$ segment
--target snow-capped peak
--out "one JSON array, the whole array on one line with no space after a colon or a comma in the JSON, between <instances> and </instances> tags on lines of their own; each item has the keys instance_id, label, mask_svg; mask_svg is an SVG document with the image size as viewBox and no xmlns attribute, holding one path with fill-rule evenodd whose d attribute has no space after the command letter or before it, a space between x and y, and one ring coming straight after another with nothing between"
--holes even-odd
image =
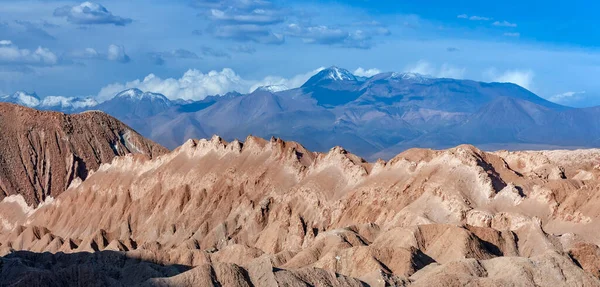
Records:
<instances>
[{"instance_id":1,"label":"snow-capped peak","mask_svg":"<svg viewBox=\"0 0 600 287\"><path fill-rule=\"evenodd\" d=\"M311 86L316 84L321 83L321 81L331 82L354 81L358 81L357 77L350 72L350 71L333 66L329 68L321 70L315 75L308 80L303 86L304 87Z\"/></svg>"},{"instance_id":2,"label":"snow-capped peak","mask_svg":"<svg viewBox=\"0 0 600 287\"><path fill-rule=\"evenodd\" d=\"M273 93L282 91L289 90L289 89L290 88L285 85L269 85L267 86L263 86L259 87L254 91L265 91Z\"/></svg>"},{"instance_id":3,"label":"snow-capped peak","mask_svg":"<svg viewBox=\"0 0 600 287\"><path fill-rule=\"evenodd\" d=\"M323 70L327 72L326 77L327 78L335 81L352 80L350 81L356 80L356 76L347 70L339 68L335 66L325 70Z\"/></svg>"},{"instance_id":4,"label":"snow-capped peak","mask_svg":"<svg viewBox=\"0 0 600 287\"><path fill-rule=\"evenodd\" d=\"M161 94L148 92L144 92L136 88L131 88L133 89L128 89L121 92L116 95L115 98L122 98L134 100L142 100L146 99L153 100L161 100L166 102L170 102L165 96Z\"/></svg>"},{"instance_id":5,"label":"snow-capped peak","mask_svg":"<svg viewBox=\"0 0 600 287\"><path fill-rule=\"evenodd\" d=\"M430 77L416 73L406 72L408 73L397 73L395 72L391 74L390 78L395 79L410 80L420 82L422 82L428 79Z\"/></svg>"},{"instance_id":6,"label":"snow-capped peak","mask_svg":"<svg viewBox=\"0 0 600 287\"><path fill-rule=\"evenodd\" d=\"M41 102L40 106L44 108L50 108L73 109L80 109L89 108L97 105L98 103L96 100L90 97L84 98L69 97L55 96L46 96Z\"/></svg>"},{"instance_id":7,"label":"snow-capped peak","mask_svg":"<svg viewBox=\"0 0 600 287\"><path fill-rule=\"evenodd\" d=\"M29 107L37 107L41 103L40 99L37 95L36 93L28 93L21 91L17 91L19 92L16 92L12 95L7 95L0 97L0 101L13 103Z\"/></svg>"}]
</instances>

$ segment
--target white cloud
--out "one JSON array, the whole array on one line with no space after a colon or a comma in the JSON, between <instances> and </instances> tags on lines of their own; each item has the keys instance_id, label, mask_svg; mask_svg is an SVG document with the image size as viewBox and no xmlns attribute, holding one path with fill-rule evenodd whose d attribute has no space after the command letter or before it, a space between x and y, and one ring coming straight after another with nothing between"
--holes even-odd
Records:
<instances>
[{"instance_id":1,"label":"white cloud","mask_svg":"<svg viewBox=\"0 0 600 287\"><path fill-rule=\"evenodd\" d=\"M496 74L495 70L491 69L488 73L492 78L493 82L509 83L513 83L518 85L524 88L531 90L533 86L533 79L535 75L533 71L529 70L509 70L499 75Z\"/></svg>"},{"instance_id":2,"label":"white cloud","mask_svg":"<svg viewBox=\"0 0 600 287\"><path fill-rule=\"evenodd\" d=\"M66 6L58 8L54 11L54 16L59 17L66 17L67 21L76 24L112 24L118 26L123 26L131 23L132 19L115 16L103 6L99 4L91 2L85 2L74 6Z\"/></svg>"},{"instance_id":3,"label":"white cloud","mask_svg":"<svg viewBox=\"0 0 600 287\"><path fill-rule=\"evenodd\" d=\"M469 17L469 20L476 21L487 21L491 20L491 18L479 16L473 16Z\"/></svg>"},{"instance_id":4,"label":"white cloud","mask_svg":"<svg viewBox=\"0 0 600 287\"><path fill-rule=\"evenodd\" d=\"M457 68L445 63L445 64L442 65L437 74L438 77L443 78L463 79L465 74L466 70L465 68Z\"/></svg>"},{"instance_id":5,"label":"white cloud","mask_svg":"<svg viewBox=\"0 0 600 287\"><path fill-rule=\"evenodd\" d=\"M352 73L355 75L361 77L371 77L380 73L382 72L379 69L373 68L367 70L362 68L363 67L359 67Z\"/></svg>"},{"instance_id":6,"label":"white cloud","mask_svg":"<svg viewBox=\"0 0 600 287\"><path fill-rule=\"evenodd\" d=\"M107 58L108 60L115 61L123 63L129 62L130 60L129 56L125 53L124 47L122 46L111 44L108 49Z\"/></svg>"},{"instance_id":7,"label":"white cloud","mask_svg":"<svg viewBox=\"0 0 600 287\"><path fill-rule=\"evenodd\" d=\"M504 27L517 27L517 24L508 22L509 21L505 21L499 22L501 21L496 21L492 24L495 26Z\"/></svg>"},{"instance_id":8,"label":"white cloud","mask_svg":"<svg viewBox=\"0 0 600 287\"><path fill-rule=\"evenodd\" d=\"M274 76L268 76L261 80L252 80L244 79L229 68L226 68L221 71L211 71L206 74L194 69L189 70L179 79L174 78L162 79L153 74L148 75L142 80L135 80L124 84L120 83L116 83L106 86L98 93L97 100L102 101L108 100L118 93L126 89L133 88L137 88L143 91L160 93L171 99L201 100L207 96L227 93L232 91L245 92L249 92L253 91L259 87L272 85L277 86L284 86L288 88L295 88L300 86L304 83L311 77L323 69L321 68L289 78Z\"/></svg>"},{"instance_id":9,"label":"white cloud","mask_svg":"<svg viewBox=\"0 0 600 287\"><path fill-rule=\"evenodd\" d=\"M53 65L57 64L58 60L57 56L47 48L39 47L36 50L32 51L28 49L21 49L8 40L2 40L0 43L0 64L20 64L43 65Z\"/></svg>"},{"instance_id":10,"label":"white cloud","mask_svg":"<svg viewBox=\"0 0 600 287\"><path fill-rule=\"evenodd\" d=\"M335 28L322 25L316 26L304 26L293 23L287 26L286 35L300 39L306 44L335 45L350 48L369 49L374 45L373 41L373 37L378 36L388 36L392 33L387 29L379 27L376 29L358 29L349 31L339 28Z\"/></svg>"},{"instance_id":11,"label":"white cloud","mask_svg":"<svg viewBox=\"0 0 600 287\"><path fill-rule=\"evenodd\" d=\"M232 91L245 91L250 85L231 69L226 68L221 71L211 71L205 74L195 69L188 70L181 78L177 79L172 78L162 79L153 74L148 75L142 80L137 80L123 84L117 83L103 87L98 95L98 100L103 101L111 98L120 91L131 88L137 88L144 91L151 92L160 93L171 99L183 99L200 100L210 95L223 94Z\"/></svg>"},{"instance_id":12,"label":"white cloud","mask_svg":"<svg viewBox=\"0 0 600 287\"><path fill-rule=\"evenodd\" d=\"M73 59L96 59L114 61L124 63L130 62L129 56L125 52L125 48L122 46L111 44L107 49L106 53L100 52L93 48L86 48L82 50L75 50L68 53L68 56Z\"/></svg>"},{"instance_id":13,"label":"white cloud","mask_svg":"<svg viewBox=\"0 0 600 287\"><path fill-rule=\"evenodd\" d=\"M218 21L233 23L238 24L272 25L283 22L284 18L279 11L273 10L259 9L255 9L251 11L247 12L228 10L211 9L209 16L209 20Z\"/></svg>"},{"instance_id":14,"label":"white cloud","mask_svg":"<svg viewBox=\"0 0 600 287\"><path fill-rule=\"evenodd\" d=\"M405 70L407 72L419 74L429 76L440 78L449 78L460 79L464 78L466 70L465 68L458 68L446 63L444 63L439 69L427 61L421 60L416 63L408 66Z\"/></svg>"},{"instance_id":15,"label":"white cloud","mask_svg":"<svg viewBox=\"0 0 600 287\"><path fill-rule=\"evenodd\" d=\"M423 60L421 60L416 63L412 65L410 65L406 68L406 72L414 73L423 75L434 76L435 72L435 68L428 62Z\"/></svg>"},{"instance_id":16,"label":"white cloud","mask_svg":"<svg viewBox=\"0 0 600 287\"><path fill-rule=\"evenodd\" d=\"M84 48L86 49L73 51L68 55L72 58L81 59L93 59L100 58L101 56L99 52L92 48Z\"/></svg>"},{"instance_id":17,"label":"white cloud","mask_svg":"<svg viewBox=\"0 0 600 287\"><path fill-rule=\"evenodd\" d=\"M514 33L505 33L502 35L509 37L520 37L520 33L516 32Z\"/></svg>"},{"instance_id":18,"label":"white cloud","mask_svg":"<svg viewBox=\"0 0 600 287\"><path fill-rule=\"evenodd\" d=\"M578 92L570 91L564 93L558 94L550 97L548 100L558 103L565 103L577 100L580 100L582 97L586 92L587 91L580 91Z\"/></svg>"},{"instance_id":19,"label":"white cloud","mask_svg":"<svg viewBox=\"0 0 600 287\"><path fill-rule=\"evenodd\" d=\"M324 69L324 66L304 74L300 74L290 78L285 78L277 76L268 76L254 84L250 87L249 91L253 91L262 86L274 86L285 87L288 89L300 87L302 85L309 79L316 74Z\"/></svg>"},{"instance_id":20,"label":"white cloud","mask_svg":"<svg viewBox=\"0 0 600 287\"><path fill-rule=\"evenodd\" d=\"M474 15L469 17L467 14L461 14L457 16L457 18L462 19L468 19L472 21L489 21L493 19L493 18L486 17L480 16L476 16Z\"/></svg>"}]
</instances>

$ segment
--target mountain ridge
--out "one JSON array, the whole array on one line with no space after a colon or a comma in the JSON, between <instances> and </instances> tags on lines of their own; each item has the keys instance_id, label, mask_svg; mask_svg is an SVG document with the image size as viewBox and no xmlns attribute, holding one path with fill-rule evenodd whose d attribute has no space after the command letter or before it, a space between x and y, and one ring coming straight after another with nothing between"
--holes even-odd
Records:
<instances>
[{"instance_id":1,"label":"mountain ridge","mask_svg":"<svg viewBox=\"0 0 600 287\"><path fill-rule=\"evenodd\" d=\"M0 226L0 253L11 252L10 258L59 262L69 255L83 257L84 252L95 252L100 259L108 251L116 251L122 263L110 268L102 259L86 265L97 275L93 278L77 277L80 283L97 278L125 285L134 283L188 285L194 282L242 286L252 285L321 284L328 286L385 286L444 286L521 284L600 286L597 264L599 259L597 196L590 192L600 180L600 172L597 167L600 150L517 152L484 152L468 144L445 150L415 149L406 150L387 161L368 162L338 146L324 153L314 152L295 142L249 136L243 141L228 142L215 135L212 139L190 140L171 152L153 159L132 155L123 156L103 165L83 182L73 185L56 199L33 210L20 209L14 202L0 202L0 217L8 210L17 214L11 226ZM126 268L144 267L145 262L169 266L181 266L180 271L168 276L163 268L141 269L133 279ZM30 278L48 266L41 263L34 268L0 279ZM47 252L44 257L13 251ZM7 265L10 270L18 270L22 265ZM65 274L79 271L64 269Z\"/></svg>"},{"instance_id":2,"label":"mountain ridge","mask_svg":"<svg viewBox=\"0 0 600 287\"><path fill-rule=\"evenodd\" d=\"M170 100L162 95L147 93L147 98L141 90L125 90L121 94L135 93L135 98L115 97L94 107L120 119L144 135L170 148L175 148L189 138L203 138L217 133L230 140L252 134L266 138L277 136L306 143L310 149L323 151L337 145L346 145L348 149L370 159L392 156L401 150L412 147L443 148L464 143L476 144L480 146L500 146L508 148L526 145L550 147L597 147L600 143L594 140L596 133L600 138L600 115L595 108L583 109L567 107L550 102L517 85L508 83L491 83L443 78L435 78L416 74L387 72L366 78L351 76L351 72L337 67L331 67L320 71L299 87L286 90L264 87L247 94L232 93L222 96L215 96L199 101ZM522 117L523 121L514 124L517 117ZM477 121L486 121L479 124L473 124Z\"/></svg>"},{"instance_id":3,"label":"mountain ridge","mask_svg":"<svg viewBox=\"0 0 600 287\"><path fill-rule=\"evenodd\" d=\"M22 195L27 204L37 205L62 193L74 181L84 179L103 163L109 162L116 156L132 153L139 153L151 157L166 153L166 149L144 138L129 127L103 112L90 111L79 114L69 115L57 112L40 111L10 103L0 103L0 151L0 197L4 198L14 195Z\"/></svg>"}]
</instances>

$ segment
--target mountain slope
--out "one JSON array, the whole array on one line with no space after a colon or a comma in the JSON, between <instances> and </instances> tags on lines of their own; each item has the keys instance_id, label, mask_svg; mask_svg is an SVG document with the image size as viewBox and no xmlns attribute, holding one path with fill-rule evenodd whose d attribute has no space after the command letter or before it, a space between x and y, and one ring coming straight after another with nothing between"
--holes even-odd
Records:
<instances>
[{"instance_id":1,"label":"mountain slope","mask_svg":"<svg viewBox=\"0 0 600 287\"><path fill-rule=\"evenodd\" d=\"M98 105L95 108L103 111L115 117L126 119L130 119L147 118L165 111L169 109L174 104L167 98L161 94L147 92L143 92L138 89L128 89L119 93L113 98Z\"/></svg>"},{"instance_id":2,"label":"mountain slope","mask_svg":"<svg viewBox=\"0 0 600 287\"><path fill-rule=\"evenodd\" d=\"M27 204L39 204L49 197L56 197L68 187L76 178L85 179L91 171L96 170L101 164L110 162L115 156L136 153L142 154L151 158L166 153L168 150L144 138L119 121L101 112L88 112L72 115L67 115L55 112L44 112L12 104L0 103L0 198L15 195L22 195Z\"/></svg>"},{"instance_id":3,"label":"mountain slope","mask_svg":"<svg viewBox=\"0 0 600 287\"><path fill-rule=\"evenodd\" d=\"M305 82L301 87L285 90L281 87L261 87L248 94L231 93L208 97L200 101L169 100L165 96L133 89L123 91L112 99L93 107L115 116L145 136L170 148L175 148L190 138L205 138L217 133L229 141L251 134L266 138L273 136L287 138L305 143L308 148L319 151L325 151L337 145L344 145L349 150L370 159L381 157L386 159L410 147L445 148L465 143L478 145L483 148L551 148L600 147L600 112L598 108L579 109L562 106L548 101L517 85L509 83L488 83L466 80L430 77L412 73L385 72L368 78L358 77L343 68L331 67L320 71ZM15 95L11 97L12 101L35 101L35 95Z\"/></svg>"},{"instance_id":4,"label":"mountain slope","mask_svg":"<svg viewBox=\"0 0 600 287\"><path fill-rule=\"evenodd\" d=\"M298 143L249 137L243 142L226 142L217 136L209 140L192 140L170 153L152 160L130 155L118 158L54 200L0 227L0 253L14 250L49 251L58 255L29 255L29 261L48 260L25 274L34 274L68 257L63 252L85 258L85 252L120 251L119 263L109 270L104 259L85 266L116 282L137 279L126 274L125 268L134 268L129 258L181 268L176 277L164 278L164 268L157 268L155 273L141 273L135 283L152 278L148 285L189 286L208 284L234 286L287 286L291 284L334 286L462 286L466 285L565 286L600 286L598 275L600 228L598 186L600 178L597 162L600 158L600 150L487 153L466 145L444 150L410 149L385 162L369 163L337 146L326 153L311 152ZM4 214L11 202L1 202L0 215Z\"/></svg>"}]
</instances>

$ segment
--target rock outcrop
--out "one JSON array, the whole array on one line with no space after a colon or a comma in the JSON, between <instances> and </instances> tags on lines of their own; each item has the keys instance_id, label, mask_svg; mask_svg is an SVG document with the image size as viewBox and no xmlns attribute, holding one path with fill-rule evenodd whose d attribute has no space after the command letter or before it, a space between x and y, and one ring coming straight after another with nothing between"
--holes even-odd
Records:
<instances>
[{"instance_id":1,"label":"rock outcrop","mask_svg":"<svg viewBox=\"0 0 600 287\"><path fill-rule=\"evenodd\" d=\"M100 268L92 269L114 285L175 286L500 286L599 286L600 200L600 150L536 152L483 152L472 146L464 145L446 150L411 149L386 162L369 163L337 146L326 153L313 153L297 143L248 137L244 142L226 142L216 136L209 140L191 140L172 152L152 159L136 155L126 155L104 164L83 182L75 184L57 198L34 209L14 211L18 204L11 200L0 202L0 214L4 219L0 234L0 251L5 254L3 271L8 285L15 276L7 260L20 256L18 250L54 253L32 261L61 262L56 256L113 252L123 257L122 261L145 265L156 264L156 272L133 278L119 275L132 266L121 262L115 269ZM32 266L34 274L47 274L50 265ZM10 221L5 216L5 210L12 210ZM169 273L169 266L183 267Z\"/></svg>"},{"instance_id":2,"label":"rock outcrop","mask_svg":"<svg viewBox=\"0 0 600 287\"><path fill-rule=\"evenodd\" d=\"M40 111L12 104L0 103L0 199L12 196L22 196L26 204L36 206L50 198L54 198L64 191L75 179L84 179L103 163L109 163L114 157L134 153L145 155L150 158L167 153L166 149L144 138L121 122L101 112L92 111L73 115L66 115L61 113Z\"/></svg>"}]
</instances>

